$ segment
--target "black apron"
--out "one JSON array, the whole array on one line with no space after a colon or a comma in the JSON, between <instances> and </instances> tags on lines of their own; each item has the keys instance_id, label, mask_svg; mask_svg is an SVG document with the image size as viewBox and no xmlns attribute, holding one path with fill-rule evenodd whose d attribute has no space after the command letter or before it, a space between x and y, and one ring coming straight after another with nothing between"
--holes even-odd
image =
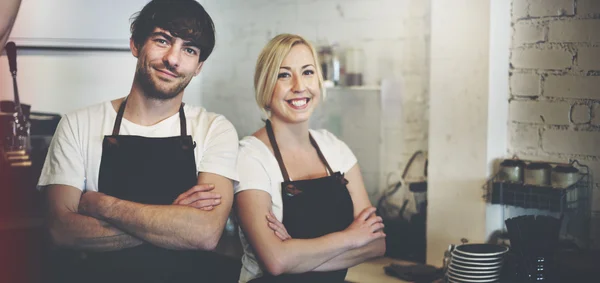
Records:
<instances>
[{"instance_id":1,"label":"black apron","mask_svg":"<svg viewBox=\"0 0 600 283\"><path fill-rule=\"evenodd\" d=\"M113 134L104 137L98 187L100 192L125 200L144 204L169 205L181 194L197 184L197 174L194 153L195 143L192 138L186 131L186 119L182 104L179 110L181 136L158 138L118 135L127 99L120 106L114 126ZM164 283L169 282L225 282L219 276L222 266L223 257L211 252L203 251L182 251L165 249L148 243L144 243L138 246L117 251L105 252L87 252L78 269L79 282L125 282L129 283L140 282Z\"/></svg>"},{"instance_id":2,"label":"black apron","mask_svg":"<svg viewBox=\"0 0 600 283\"><path fill-rule=\"evenodd\" d=\"M309 239L319 237L346 229L354 220L353 202L346 186L348 182L340 172L333 172L314 139L310 135L310 142L316 150L320 159L327 169L330 176L314 179L291 181L284 164L269 120L266 120L266 128L270 142L282 173L284 180L281 186L281 190L283 205L283 224L292 238L299 239ZM251 283L280 282L314 282L343 283L346 276L347 269L324 272L310 272L299 274L284 274L276 277L265 274L264 276L250 281Z\"/></svg>"}]
</instances>

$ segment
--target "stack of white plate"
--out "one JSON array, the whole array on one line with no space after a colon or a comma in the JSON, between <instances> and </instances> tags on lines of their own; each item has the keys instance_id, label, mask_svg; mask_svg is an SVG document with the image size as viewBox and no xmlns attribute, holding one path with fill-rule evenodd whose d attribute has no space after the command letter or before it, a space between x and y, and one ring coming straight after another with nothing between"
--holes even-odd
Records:
<instances>
[{"instance_id":1,"label":"stack of white plate","mask_svg":"<svg viewBox=\"0 0 600 283\"><path fill-rule=\"evenodd\" d=\"M499 282L503 262L504 254L508 251L508 247L489 244L465 244L456 247L452 252L451 260L446 273L448 282L455 283L484 283Z\"/></svg>"}]
</instances>

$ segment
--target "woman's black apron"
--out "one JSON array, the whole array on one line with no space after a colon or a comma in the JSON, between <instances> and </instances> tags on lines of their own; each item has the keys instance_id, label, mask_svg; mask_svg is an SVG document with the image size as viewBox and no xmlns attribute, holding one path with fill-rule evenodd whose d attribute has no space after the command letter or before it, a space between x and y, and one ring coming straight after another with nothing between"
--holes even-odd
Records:
<instances>
[{"instance_id":1,"label":"woman's black apron","mask_svg":"<svg viewBox=\"0 0 600 283\"><path fill-rule=\"evenodd\" d=\"M270 142L284 179L281 188L283 207L283 223L291 237L297 239L309 239L344 230L354 221L353 203L346 186L348 182L340 172L333 172L314 139L310 135L310 142L316 150L322 163L326 166L329 176L315 179L291 181L285 166L275 138L270 121L266 120L266 128ZM324 272L310 272L299 274L284 274L276 277L266 274L262 277L252 280L251 283L280 282L316 282L343 283L346 276L347 269Z\"/></svg>"}]
</instances>

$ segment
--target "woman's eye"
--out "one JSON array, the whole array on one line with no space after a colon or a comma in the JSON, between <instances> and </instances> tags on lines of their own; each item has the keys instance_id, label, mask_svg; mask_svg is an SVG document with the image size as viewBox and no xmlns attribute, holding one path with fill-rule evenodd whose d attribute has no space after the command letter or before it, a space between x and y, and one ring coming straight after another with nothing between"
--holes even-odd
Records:
<instances>
[{"instance_id":1,"label":"woman's eye","mask_svg":"<svg viewBox=\"0 0 600 283\"><path fill-rule=\"evenodd\" d=\"M290 77L290 74L288 73L279 73L278 76L278 78L286 78Z\"/></svg>"},{"instance_id":2,"label":"woman's eye","mask_svg":"<svg viewBox=\"0 0 600 283\"><path fill-rule=\"evenodd\" d=\"M302 73L305 75L313 75L314 73L314 71L312 70L306 70Z\"/></svg>"}]
</instances>

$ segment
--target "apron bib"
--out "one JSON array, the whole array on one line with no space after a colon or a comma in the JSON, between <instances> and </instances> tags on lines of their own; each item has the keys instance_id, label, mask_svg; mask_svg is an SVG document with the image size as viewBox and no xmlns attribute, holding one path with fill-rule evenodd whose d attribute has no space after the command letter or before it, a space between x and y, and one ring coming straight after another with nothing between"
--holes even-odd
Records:
<instances>
[{"instance_id":1,"label":"apron bib","mask_svg":"<svg viewBox=\"0 0 600 283\"><path fill-rule=\"evenodd\" d=\"M309 239L319 237L346 229L354 220L352 200L346 186L348 182L340 172L333 172L314 139L310 136L311 143L316 150L320 159L327 168L329 176L315 179L291 181L284 164L269 120L266 120L266 128L270 142L282 173L284 181L281 185L281 190L283 205L283 223L291 237L297 239ZM299 274L284 274L276 277L266 274L259 278L250 281L251 283L300 282L314 282L343 283L347 273L347 269L324 272L310 272Z\"/></svg>"}]
</instances>

